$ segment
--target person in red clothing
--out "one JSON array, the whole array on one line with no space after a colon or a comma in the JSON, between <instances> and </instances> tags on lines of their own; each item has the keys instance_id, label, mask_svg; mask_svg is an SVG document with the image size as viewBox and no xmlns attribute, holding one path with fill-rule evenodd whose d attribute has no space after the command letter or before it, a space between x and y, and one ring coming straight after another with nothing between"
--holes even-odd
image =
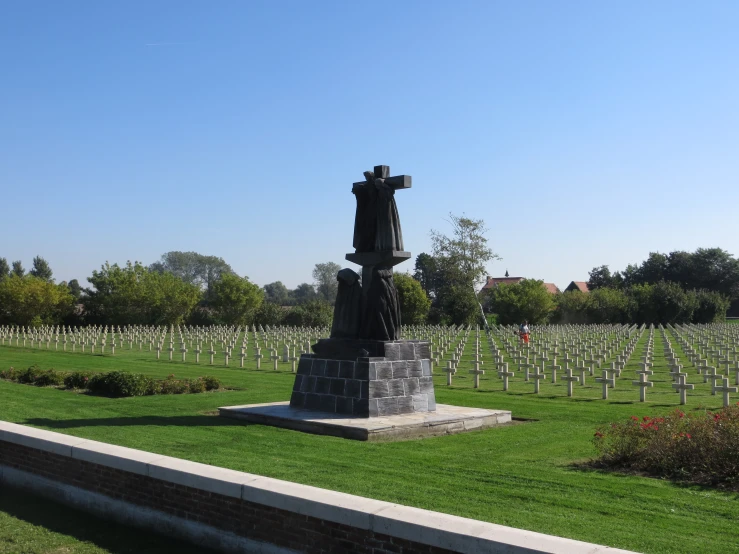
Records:
<instances>
[{"instance_id":1,"label":"person in red clothing","mask_svg":"<svg viewBox=\"0 0 739 554\"><path fill-rule=\"evenodd\" d=\"M529 344L530 331L527 320L524 320L520 327L519 332L519 336L521 340L524 344Z\"/></svg>"}]
</instances>

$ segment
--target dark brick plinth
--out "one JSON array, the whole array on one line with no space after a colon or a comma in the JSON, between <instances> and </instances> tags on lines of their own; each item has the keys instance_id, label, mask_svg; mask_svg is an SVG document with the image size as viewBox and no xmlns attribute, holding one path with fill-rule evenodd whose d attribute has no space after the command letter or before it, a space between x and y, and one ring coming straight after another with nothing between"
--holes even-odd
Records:
<instances>
[{"instance_id":1,"label":"dark brick plinth","mask_svg":"<svg viewBox=\"0 0 739 554\"><path fill-rule=\"evenodd\" d=\"M389 341L379 341L356 339L346 339L328 338L319 340L312 348L317 358L354 361L358 358L367 357L384 357L391 361L431 359L429 342L417 340Z\"/></svg>"},{"instance_id":2,"label":"dark brick plinth","mask_svg":"<svg viewBox=\"0 0 739 554\"><path fill-rule=\"evenodd\" d=\"M326 339L314 347L315 351L327 352L326 348L319 347L322 343L344 354L363 345L372 348L373 353L383 352L385 356L359 356L352 360L342 359L327 359L317 354L301 356L290 402L291 407L351 415L358 417L372 417L434 411L436 407L429 352L429 343L424 341L397 341L391 342Z\"/></svg>"}]
</instances>

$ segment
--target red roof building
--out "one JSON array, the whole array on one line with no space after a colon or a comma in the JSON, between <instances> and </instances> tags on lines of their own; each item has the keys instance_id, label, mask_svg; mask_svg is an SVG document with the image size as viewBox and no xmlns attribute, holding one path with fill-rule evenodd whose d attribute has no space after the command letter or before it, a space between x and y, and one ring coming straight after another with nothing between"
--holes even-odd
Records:
<instances>
[{"instance_id":1,"label":"red roof building","mask_svg":"<svg viewBox=\"0 0 739 554\"><path fill-rule=\"evenodd\" d=\"M502 284L515 284L519 283L525 279L522 277L504 277L494 278L488 275L486 284L482 287L482 291L488 290L498 286Z\"/></svg>"},{"instance_id":2,"label":"red roof building","mask_svg":"<svg viewBox=\"0 0 739 554\"><path fill-rule=\"evenodd\" d=\"M523 277L510 277L506 271L506 277L499 277L495 278L488 275L486 283L482 288L480 292L492 289L502 284L516 284L526 279ZM556 285L552 283L544 283L545 288L552 294L558 294L560 291Z\"/></svg>"},{"instance_id":3,"label":"red roof building","mask_svg":"<svg viewBox=\"0 0 739 554\"><path fill-rule=\"evenodd\" d=\"M552 294L556 294L561 293L559 289L555 284L551 283L544 283L544 285L548 292Z\"/></svg>"},{"instance_id":4,"label":"red roof building","mask_svg":"<svg viewBox=\"0 0 739 554\"><path fill-rule=\"evenodd\" d=\"M584 293L588 293L589 289L587 283L588 282L580 282L572 281L564 291L567 292L577 290Z\"/></svg>"}]
</instances>

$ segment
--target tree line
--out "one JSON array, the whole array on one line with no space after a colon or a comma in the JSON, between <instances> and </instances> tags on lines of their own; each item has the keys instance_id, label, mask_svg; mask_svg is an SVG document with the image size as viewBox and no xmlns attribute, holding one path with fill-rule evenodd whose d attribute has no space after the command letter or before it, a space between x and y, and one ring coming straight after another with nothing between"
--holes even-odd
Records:
<instances>
[{"instance_id":1,"label":"tree line","mask_svg":"<svg viewBox=\"0 0 739 554\"><path fill-rule=\"evenodd\" d=\"M719 248L699 249L694 252L651 253L645 261L612 274L607 266L594 267L589 276L589 294L578 291L555 294L548 292L542 281L528 280L479 292L489 262L499 257L488 247L484 220L449 214L450 234L431 230L431 252L417 255L412 273L396 273L394 278L401 306L401 320L408 324L475 324L493 320L506 324L527 320L532 323L671 323L723 321L730 305L739 306L739 260ZM0 257L0 324L37 325L47 324L160 325L179 324L280 325L329 326L338 287L336 276L341 266L333 262L317 263L312 271L313 283L303 283L290 290L279 280L261 287L239 275L221 257L178 251L164 253L159 261L147 266L140 263L104 264L87 279L90 287L82 287L76 279L56 284L50 266L41 256L34 257L32 269L26 272L19 260L10 264Z\"/></svg>"},{"instance_id":2,"label":"tree line","mask_svg":"<svg viewBox=\"0 0 739 554\"><path fill-rule=\"evenodd\" d=\"M303 283L290 290L280 281L260 286L239 275L222 258L191 252L166 252L158 261L148 266L138 262L128 262L124 265L105 263L88 277L89 287L81 287L77 280L55 283L50 265L41 257L34 258L32 270L26 273L19 261L10 266L4 258L0 258L0 323L24 325L62 324L75 325L93 324L114 325L138 324L151 325L187 324L292 325L329 326L333 315L333 306L338 290L337 273L342 267L334 262L317 263L312 271L313 283ZM400 301L402 322L418 325L426 322L461 323L481 318L481 309L475 293L476 283L485 272L485 263L495 256L486 245L484 222L450 214L453 233L449 236L432 230L433 254L417 256L415 273L395 273L394 280Z\"/></svg>"},{"instance_id":3,"label":"tree line","mask_svg":"<svg viewBox=\"0 0 739 554\"><path fill-rule=\"evenodd\" d=\"M189 324L270 325L285 324L317 326L330 324L332 313L331 283L302 284L294 291L286 291L287 301L282 303L272 294L282 283L260 287L245 277L239 276L222 258L191 252L167 252L158 261L148 266L130 261L123 265L106 263L88 277L89 287L82 287L77 280L56 283L48 262L40 256L34 257L32 270L26 272L19 260L10 265L5 258L0 258L0 323L37 326L48 324L84 325L89 324L119 325L136 324L150 325ZM314 271L314 276L325 277L320 271Z\"/></svg>"},{"instance_id":4,"label":"tree line","mask_svg":"<svg viewBox=\"0 0 739 554\"><path fill-rule=\"evenodd\" d=\"M333 306L338 290L336 275L342 267L333 262L317 263L312 271L314 283L302 283L294 289L288 289L280 280L260 287L245 277L239 276L222 258L191 252L166 252L160 260L148 266L130 261L123 265L106 263L88 277L89 287L82 287L77 280L56 283L48 262L40 256L34 257L32 270L26 272L19 260L10 266L5 258L0 258L0 324L11 324L36 326L54 324L79 325L99 324L106 325L149 325L192 324L330 326L333 315ZM418 283L410 275L398 274L395 279L402 305L402 316L407 323L420 323L426 320L429 302Z\"/></svg>"},{"instance_id":5,"label":"tree line","mask_svg":"<svg viewBox=\"0 0 739 554\"><path fill-rule=\"evenodd\" d=\"M629 264L625 270L612 273L607 265L593 268L589 273L588 292L571 291L555 295L548 293L541 281L526 281L513 285L502 285L487 293L484 300L490 311L494 312L502 324L515 323L525 319L533 323L685 323L707 323L724 321L731 306L739 305L739 260L720 248L699 248L694 252L676 251L668 254L652 253L641 264Z\"/></svg>"}]
</instances>

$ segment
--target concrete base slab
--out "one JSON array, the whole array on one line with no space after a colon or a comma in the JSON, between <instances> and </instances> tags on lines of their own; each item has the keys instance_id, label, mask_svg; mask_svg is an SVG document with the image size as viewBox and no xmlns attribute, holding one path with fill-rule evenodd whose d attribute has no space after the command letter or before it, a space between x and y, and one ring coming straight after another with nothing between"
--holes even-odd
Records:
<instances>
[{"instance_id":1,"label":"concrete base slab","mask_svg":"<svg viewBox=\"0 0 739 554\"><path fill-rule=\"evenodd\" d=\"M311 433L365 441L390 440L400 440L452 434L497 426L511 422L511 411L472 408L438 404L435 412L424 412L383 417L361 418L338 414L291 408L288 402L271 403L223 407L219 408L220 416L248 421L254 423L291 429Z\"/></svg>"}]
</instances>

